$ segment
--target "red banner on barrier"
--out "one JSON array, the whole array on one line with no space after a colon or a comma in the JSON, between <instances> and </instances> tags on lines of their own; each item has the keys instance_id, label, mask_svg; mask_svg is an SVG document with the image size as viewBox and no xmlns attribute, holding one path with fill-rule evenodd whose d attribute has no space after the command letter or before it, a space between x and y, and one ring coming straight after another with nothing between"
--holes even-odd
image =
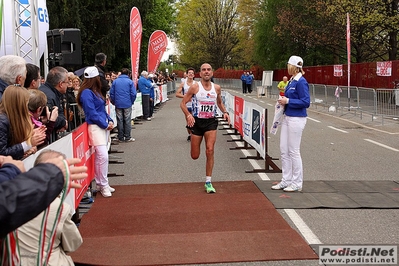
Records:
<instances>
[{"instance_id":1,"label":"red banner on barrier","mask_svg":"<svg viewBox=\"0 0 399 266\"><path fill-rule=\"evenodd\" d=\"M140 51L142 32L142 26L141 17L139 11L136 7L133 7L130 14L130 42L131 58L132 78L137 88L137 84L139 75L138 70L139 72L139 65Z\"/></svg>"},{"instance_id":2,"label":"red banner on barrier","mask_svg":"<svg viewBox=\"0 0 399 266\"><path fill-rule=\"evenodd\" d=\"M242 98L235 96L234 99L235 104L234 111L234 128L239 132L241 136L244 136L243 129L243 119L244 102L243 98Z\"/></svg>"},{"instance_id":3,"label":"red banner on barrier","mask_svg":"<svg viewBox=\"0 0 399 266\"><path fill-rule=\"evenodd\" d=\"M72 135L73 157L81 159L81 163L75 166L80 166L85 165L88 169L87 174L88 172L88 176L86 179L79 181L83 188L75 190L75 207L79 206L79 204L94 177L94 155L89 143L88 128L87 123L84 123L75 130L72 131Z\"/></svg>"},{"instance_id":4,"label":"red banner on barrier","mask_svg":"<svg viewBox=\"0 0 399 266\"><path fill-rule=\"evenodd\" d=\"M159 65L164 53L166 50L168 43L167 37L164 31L160 30L155 30L151 35L149 41L148 49L147 62L147 68L148 72L150 72L155 73Z\"/></svg>"}]
</instances>

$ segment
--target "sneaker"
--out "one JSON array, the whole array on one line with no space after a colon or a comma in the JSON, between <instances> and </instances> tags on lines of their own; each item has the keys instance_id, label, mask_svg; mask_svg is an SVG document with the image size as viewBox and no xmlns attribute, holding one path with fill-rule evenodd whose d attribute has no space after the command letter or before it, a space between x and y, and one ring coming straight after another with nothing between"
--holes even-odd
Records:
<instances>
[{"instance_id":1,"label":"sneaker","mask_svg":"<svg viewBox=\"0 0 399 266\"><path fill-rule=\"evenodd\" d=\"M109 186L108 187L108 188L111 193L115 192L115 189L113 187Z\"/></svg>"},{"instance_id":2,"label":"sneaker","mask_svg":"<svg viewBox=\"0 0 399 266\"><path fill-rule=\"evenodd\" d=\"M294 185L290 185L283 189L285 192L289 192L302 191L302 188L300 187L298 187Z\"/></svg>"},{"instance_id":3,"label":"sneaker","mask_svg":"<svg viewBox=\"0 0 399 266\"><path fill-rule=\"evenodd\" d=\"M110 197L112 196L111 192L109 188L109 186L105 186L101 188L100 191L103 197Z\"/></svg>"},{"instance_id":4,"label":"sneaker","mask_svg":"<svg viewBox=\"0 0 399 266\"><path fill-rule=\"evenodd\" d=\"M191 136L190 134L187 138L187 141L191 141Z\"/></svg>"},{"instance_id":5,"label":"sneaker","mask_svg":"<svg viewBox=\"0 0 399 266\"><path fill-rule=\"evenodd\" d=\"M216 191L213 187L211 182L206 182L205 184L205 188L207 193L216 193Z\"/></svg>"},{"instance_id":6,"label":"sneaker","mask_svg":"<svg viewBox=\"0 0 399 266\"><path fill-rule=\"evenodd\" d=\"M271 187L272 190L282 190L286 188L287 188L287 186L282 184L280 181L279 183Z\"/></svg>"},{"instance_id":7,"label":"sneaker","mask_svg":"<svg viewBox=\"0 0 399 266\"><path fill-rule=\"evenodd\" d=\"M145 119L148 121L150 121L153 120L149 117Z\"/></svg>"},{"instance_id":8,"label":"sneaker","mask_svg":"<svg viewBox=\"0 0 399 266\"><path fill-rule=\"evenodd\" d=\"M136 140L133 138L129 138L131 139L127 139L126 142L134 142Z\"/></svg>"}]
</instances>

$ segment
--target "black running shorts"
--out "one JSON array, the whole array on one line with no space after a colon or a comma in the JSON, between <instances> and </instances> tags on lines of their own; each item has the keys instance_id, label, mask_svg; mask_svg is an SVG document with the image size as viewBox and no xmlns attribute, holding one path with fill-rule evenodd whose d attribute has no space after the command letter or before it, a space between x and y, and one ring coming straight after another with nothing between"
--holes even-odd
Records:
<instances>
[{"instance_id":1,"label":"black running shorts","mask_svg":"<svg viewBox=\"0 0 399 266\"><path fill-rule=\"evenodd\" d=\"M215 130L217 129L218 124L218 120L215 118L209 118L203 119L205 118L200 118L194 117L195 121L193 127L187 127L192 133L192 134L200 136L204 136L204 133L208 131Z\"/></svg>"}]
</instances>

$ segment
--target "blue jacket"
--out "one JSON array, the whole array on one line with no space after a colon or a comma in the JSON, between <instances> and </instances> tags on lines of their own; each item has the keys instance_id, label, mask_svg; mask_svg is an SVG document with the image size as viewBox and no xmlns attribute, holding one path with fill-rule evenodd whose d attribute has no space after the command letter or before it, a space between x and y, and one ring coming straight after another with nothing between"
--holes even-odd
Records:
<instances>
[{"instance_id":1,"label":"blue jacket","mask_svg":"<svg viewBox=\"0 0 399 266\"><path fill-rule=\"evenodd\" d=\"M285 108L285 115L289 116L298 117L306 117L307 113L306 109L310 106L310 102L309 87L307 80L301 74L297 74L294 79L289 82L285 89L284 93L285 97L289 98L289 101Z\"/></svg>"},{"instance_id":2,"label":"blue jacket","mask_svg":"<svg viewBox=\"0 0 399 266\"><path fill-rule=\"evenodd\" d=\"M105 102L101 96L97 95L90 89L87 88L82 91L80 99L81 104L83 108L85 115L85 121L89 124L94 124L98 126L103 129L107 129L109 121L113 121L106 111L105 108Z\"/></svg>"},{"instance_id":3,"label":"blue jacket","mask_svg":"<svg viewBox=\"0 0 399 266\"><path fill-rule=\"evenodd\" d=\"M0 219L0 239L4 238L6 234L18 228L35 217L48 207L53 200L60 194L64 185L64 177L62 172L56 165L49 163L44 163L36 166L24 173L20 173L19 169L15 169L17 167L13 166L14 169L9 171L4 168L11 168L7 163L0 169Z\"/></svg>"},{"instance_id":4,"label":"blue jacket","mask_svg":"<svg viewBox=\"0 0 399 266\"><path fill-rule=\"evenodd\" d=\"M247 75L249 76L246 76L245 80L246 84L252 84L253 78L253 76L251 75Z\"/></svg>"},{"instance_id":5,"label":"blue jacket","mask_svg":"<svg viewBox=\"0 0 399 266\"><path fill-rule=\"evenodd\" d=\"M151 88L153 87L150 81L144 77L142 76L141 75L138 81L138 88L142 95L151 95Z\"/></svg>"},{"instance_id":6,"label":"blue jacket","mask_svg":"<svg viewBox=\"0 0 399 266\"><path fill-rule=\"evenodd\" d=\"M111 103L113 103L114 104L116 108L131 108L136 98L136 94L137 94L135 86L133 82L127 75L123 74L117 78L117 79L112 82L112 87L111 85L110 93Z\"/></svg>"},{"instance_id":7,"label":"blue jacket","mask_svg":"<svg viewBox=\"0 0 399 266\"><path fill-rule=\"evenodd\" d=\"M242 74L240 78L242 82L246 82L246 75L244 74Z\"/></svg>"}]
</instances>

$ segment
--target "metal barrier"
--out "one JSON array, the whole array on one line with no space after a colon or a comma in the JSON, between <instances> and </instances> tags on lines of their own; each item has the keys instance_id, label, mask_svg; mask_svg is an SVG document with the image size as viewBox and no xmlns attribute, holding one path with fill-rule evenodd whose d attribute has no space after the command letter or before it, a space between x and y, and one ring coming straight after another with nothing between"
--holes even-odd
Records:
<instances>
[{"instance_id":1,"label":"metal barrier","mask_svg":"<svg viewBox=\"0 0 399 266\"><path fill-rule=\"evenodd\" d=\"M330 112L334 112L342 114L350 113L363 119L369 119L373 121L379 117L382 124L388 120L399 121L399 89L376 89L360 87L335 86L320 84L309 84L309 90L311 101L311 108L317 109L321 108ZM215 79L215 83L219 84L222 88L238 90L241 92L242 84L240 79ZM273 86L264 88L266 98L278 99L279 92L277 86L278 82L273 80ZM252 86L254 91L261 86L261 81L255 80Z\"/></svg>"}]
</instances>

